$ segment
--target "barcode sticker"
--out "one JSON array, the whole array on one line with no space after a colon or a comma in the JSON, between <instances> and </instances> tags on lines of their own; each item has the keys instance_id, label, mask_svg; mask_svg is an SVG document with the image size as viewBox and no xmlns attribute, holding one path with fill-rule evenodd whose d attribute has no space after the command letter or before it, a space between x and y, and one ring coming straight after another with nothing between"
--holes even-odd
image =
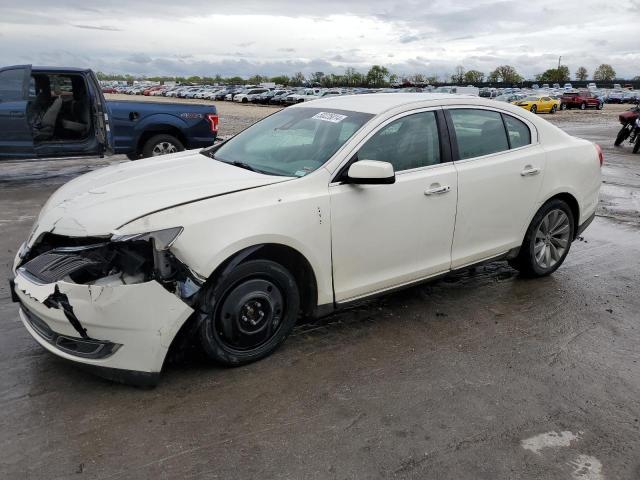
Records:
<instances>
[{"instance_id":1,"label":"barcode sticker","mask_svg":"<svg viewBox=\"0 0 640 480\"><path fill-rule=\"evenodd\" d=\"M347 117L348 116L339 114L327 112L320 112L312 117L312 119L316 119L324 121L326 121L334 123L338 123L347 118Z\"/></svg>"}]
</instances>

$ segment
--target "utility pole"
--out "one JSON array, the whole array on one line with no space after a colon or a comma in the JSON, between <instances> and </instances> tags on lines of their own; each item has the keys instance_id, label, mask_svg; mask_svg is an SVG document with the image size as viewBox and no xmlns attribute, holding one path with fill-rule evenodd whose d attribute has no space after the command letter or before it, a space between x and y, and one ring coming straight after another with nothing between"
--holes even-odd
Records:
<instances>
[{"instance_id":1,"label":"utility pole","mask_svg":"<svg viewBox=\"0 0 640 480\"><path fill-rule=\"evenodd\" d=\"M559 56L558 65L558 71L561 65L561 58L563 57Z\"/></svg>"}]
</instances>

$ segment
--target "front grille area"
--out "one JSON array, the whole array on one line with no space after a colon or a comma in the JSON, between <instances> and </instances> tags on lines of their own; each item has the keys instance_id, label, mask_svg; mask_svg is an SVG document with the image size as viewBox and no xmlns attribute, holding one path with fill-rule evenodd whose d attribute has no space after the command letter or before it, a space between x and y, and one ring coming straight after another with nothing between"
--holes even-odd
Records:
<instances>
[{"instance_id":1,"label":"front grille area","mask_svg":"<svg viewBox=\"0 0 640 480\"><path fill-rule=\"evenodd\" d=\"M24 264L22 268L33 278L43 283L52 283L60 280L77 271L90 266L97 265L98 261L72 253L63 253L49 252L41 255Z\"/></svg>"},{"instance_id":2,"label":"front grille area","mask_svg":"<svg viewBox=\"0 0 640 480\"><path fill-rule=\"evenodd\" d=\"M23 306L21 306L22 312L33 329L40 337L58 349L72 355L79 357L93 359L100 359L109 357L119 349L122 345L106 341L97 340L90 338L79 338L62 335L56 333L41 319L32 312Z\"/></svg>"}]
</instances>

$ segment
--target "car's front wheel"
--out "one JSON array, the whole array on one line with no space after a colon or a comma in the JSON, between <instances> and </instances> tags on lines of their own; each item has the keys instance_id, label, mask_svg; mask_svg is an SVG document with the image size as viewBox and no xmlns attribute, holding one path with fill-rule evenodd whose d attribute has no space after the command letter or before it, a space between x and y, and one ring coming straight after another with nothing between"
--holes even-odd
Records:
<instances>
[{"instance_id":1,"label":"car's front wheel","mask_svg":"<svg viewBox=\"0 0 640 480\"><path fill-rule=\"evenodd\" d=\"M586 103L584 101L582 104L581 102L580 108L581 110L585 110L587 107Z\"/></svg>"},{"instance_id":2,"label":"car's front wheel","mask_svg":"<svg viewBox=\"0 0 640 480\"><path fill-rule=\"evenodd\" d=\"M546 203L535 215L527 231L519 253L518 257L510 261L511 266L517 269L525 276L536 277L546 276L554 272L564 261L569 251L574 235L574 217L569 205L564 201L557 198Z\"/></svg>"},{"instance_id":3,"label":"car's front wheel","mask_svg":"<svg viewBox=\"0 0 640 480\"><path fill-rule=\"evenodd\" d=\"M226 366L237 366L258 360L270 354L280 346L291 332L297 320L300 307L300 293L294 276L280 264L269 260L251 260L240 264L210 287L203 301L203 309L207 316L201 325L199 333L204 350L211 359Z\"/></svg>"}]
</instances>

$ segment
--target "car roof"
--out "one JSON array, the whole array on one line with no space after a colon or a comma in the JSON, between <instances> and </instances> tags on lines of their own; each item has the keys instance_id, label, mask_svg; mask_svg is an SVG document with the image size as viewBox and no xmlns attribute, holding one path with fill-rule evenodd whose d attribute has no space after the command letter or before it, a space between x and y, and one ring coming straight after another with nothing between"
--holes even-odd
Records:
<instances>
[{"instance_id":1,"label":"car roof","mask_svg":"<svg viewBox=\"0 0 640 480\"><path fill-rule=\"evenodd\" d=\"M43 71L55 73L76 73L87 72L91 70L89 68L67 67L60 67L38 66L31 66L32 71Z\"/></svg>"},{"instance_id":2,"label":"car roof","mask_svg":"<svg viewBox=\"0 0 640 480\"><path fill-rule=\"evenodd\" d=\"M365 113L378 114L397 107L408 105L415 103L433 102L437 106L440 102L454 100L468 102L473 102L474 104L489 105L495 106L495 102L490 100L485 100L477 96L457 94L433 93L377 93L375 94L332 96L334 97L321 98L307 104L298 104L288 108L327 108L361 112Z\"/></svg>"}]
</instances>

